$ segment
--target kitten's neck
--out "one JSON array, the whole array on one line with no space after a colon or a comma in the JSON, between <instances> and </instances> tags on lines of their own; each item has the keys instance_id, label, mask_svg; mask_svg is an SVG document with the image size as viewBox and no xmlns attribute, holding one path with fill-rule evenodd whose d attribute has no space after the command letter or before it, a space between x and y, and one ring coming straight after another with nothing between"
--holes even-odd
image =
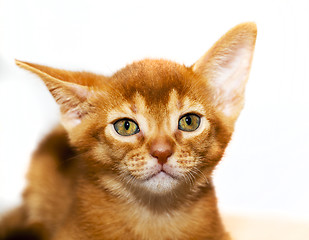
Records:
<instances>
[{"instance_id":1,"label":"kitten's neck","mask_svg":"<svg viewBox=\"0 0 309 240\"><path fill-rule=\"evenodd\" d=\"M90 227L89 231L98 232L103 231L103 235L111 231L116 227L120 238L123 233L130 239L143 239L143 236L154 236L154 239L188 239L192 238L192 232L197 232L196 239L224 239L225 233L218 213L215 193L212 183L206 186L200 187L199 191L193 192L192 196L184 198L178 198L181 196L167 196L170 198L162 197L148 198L148 203L146 198L137 199L135 195L126 190L122 189L123 192L115 191L118 186L114 185L114 189L106 188L105 189L94 185L91 182L83 181L79 187L75 212L80 215L77 219L81 219L88 222ZM116 239L118 235L112 235L111 239ZM85 211L85 209L92 209L93 211ZM114 224L105 225L111 222ZM103 222L98 223L98 219ZM209 232L204 230L209 228Z\"/></svg>"},{"instance_id":2,"label":"kitten's neck","mask_svg":"<svg viewBox=\"0 0 309 240\"><path fill-rule=\"evenodd\" d=\"M214 188L212 183L212 179L198 179L194 185L190 182L184 182L174 189L167 193L157 194L159 193L154 193L144 188L140 187L136 184L124 181L119 181L116 176L112 173L107 172L101 175L104 175L94 187L99 189L101 193L118 199L123 201L124 204L136 203L139 205L136 207L144 207L150 211L154 213L170 213L186 206L192 205L201 198L208 196L212 196L215 198ZM89 184L93 184L95 182L93 180L89 180Z\"/></svg>"}]
</instances>

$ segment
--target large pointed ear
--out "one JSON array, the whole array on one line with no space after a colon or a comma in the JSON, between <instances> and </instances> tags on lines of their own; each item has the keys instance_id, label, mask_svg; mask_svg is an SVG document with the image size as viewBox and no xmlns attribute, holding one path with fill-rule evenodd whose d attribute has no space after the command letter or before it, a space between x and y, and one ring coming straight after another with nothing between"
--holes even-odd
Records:
<instances>
[{"instance_id":1,"label":"large pointed ear","mask_svg":"<svg viewBox=\"0 0 309 240\"><path fill-rule=\"evenodd\" d=\"M225 34L222 38L215 43L213 47L192 66L193 71L203 76L209 86L212 88L213 100L216 109L233 122L237 119L244 103L244 92L246 83L248 78L256 40L257 30L255 23L245 23L238 25Z\"/></svg>"},{"instance_id":2,"label":"large pointed ear","mask_svg":"<svg viewBox=\"0 0 309 240\"><path fill-rule=\"evenodd\" d=\"M56 101L60 105L61 117L61 121L63 125L67 130L71 130L71 129L79 124L84 116L87 112L87 101L89 97L93 94L92 88L89 86L78 84L78 76L83 73L67 71L49 67L31 63L23 62L15 59L17 65L38 75L42 79Z\"/></svg>"}]
</instances>

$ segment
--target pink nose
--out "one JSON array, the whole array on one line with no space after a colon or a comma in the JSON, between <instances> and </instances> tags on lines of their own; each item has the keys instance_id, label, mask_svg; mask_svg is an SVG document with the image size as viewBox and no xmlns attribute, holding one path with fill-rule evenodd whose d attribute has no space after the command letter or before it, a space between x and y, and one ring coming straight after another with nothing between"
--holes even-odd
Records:
<instances>
[{"instance_id":1,"label":"pink nose","mask_svg":"<svg viewBox=\"0 0 309 240\"><path fill-rule=\"evenodd\" d=\"M150 153L153 157L157 158L158 162L158 163L162 165L166 163L168 159L173 153L173 145L169 140L164 138L162 138L154 140L150 147Z\"/></svg>"}]
</instances>

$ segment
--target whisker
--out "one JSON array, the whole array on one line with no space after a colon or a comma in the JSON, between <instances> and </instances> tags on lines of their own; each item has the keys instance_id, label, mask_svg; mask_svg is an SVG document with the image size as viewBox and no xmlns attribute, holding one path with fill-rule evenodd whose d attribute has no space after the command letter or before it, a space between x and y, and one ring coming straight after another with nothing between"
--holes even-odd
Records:
<instances>
[{"instance_id":1,"label":"whisker","mask_svg":"<svg viewBox=\"0 0 309 240\"><path fill-rule=\"evenodd\" d=\"M207 184L209 184L209 181L205 175L201 170L196 167L194 167L192 171L192 172L196 173L196 175L200 174L204 179Z\"/></svg>"},{"instance_id":2,"label":"whisker","mask_svg":"<svg viewBox=\"0 0 309 240\"><path fill-rule=\"evenodd\" d=\"M185 183L190 185L190 178L189 180L188 174L184 174L183 177L185 181Z\"/></svg>"},{"instance_id":3,"label":"whisker","mask_svg":"<svg viewBox=\"0 0 309 240\"><path fill-rule=\"evenodd\" d=\"M194 185L194 179L195 179L193 175L190 171L186 172L184 175L185 179L189 180L187 181L186 182L186 183L192 186Z\"/></svg>"},{"instance_id":4,"label":"whisker","mask_svg":"<svg viewBox=\"0 0 309 240\"><path fill-rule=\"evenodd\" d=\"M192 187L194 184L194 182L195 178L191 171L190 170L189 174L191 181Z\"/></svg>"}]
</instances>

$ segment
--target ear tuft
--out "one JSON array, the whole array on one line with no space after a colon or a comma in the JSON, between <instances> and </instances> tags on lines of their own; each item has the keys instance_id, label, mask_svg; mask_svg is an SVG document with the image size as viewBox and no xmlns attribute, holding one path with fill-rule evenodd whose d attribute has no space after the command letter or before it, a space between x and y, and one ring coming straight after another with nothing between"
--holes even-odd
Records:
<instances>
[{"instance_id":1,"label":"ear tuft","mask_svg":"<svg viewBox=\"0 0 309 240\"><path fill-rule=\"evenodd\" d=\"M225 34L222 38L217 41L210 50L195 63L192 67L193 70L204 78L209 86L211 87L213 95L213 102L215 106L221 113L232 121L236 120L243 106L245 86L248 78L252 60L257 33L256 23L249 22L238 25Z\"/></svg>"}]
</instances>

